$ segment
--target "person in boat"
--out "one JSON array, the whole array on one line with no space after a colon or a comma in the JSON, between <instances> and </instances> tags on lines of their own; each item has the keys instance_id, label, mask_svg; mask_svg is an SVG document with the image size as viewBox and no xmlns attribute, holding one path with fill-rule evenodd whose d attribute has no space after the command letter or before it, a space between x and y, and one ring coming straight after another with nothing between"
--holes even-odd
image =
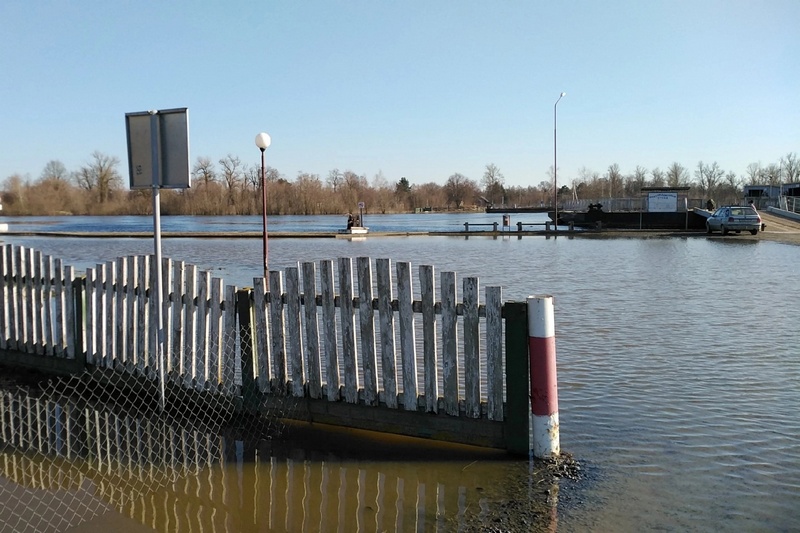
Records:
<instances>
[{"instance_id":1,"label":"person in boat","mask_svg":"<svg viewBox=\"0 0 800 533\"><path fill-rule=\"evenodd\" d=\"M355 220L352 214L353 213L348 213L347 226L347 228L348 230L352 228L355 222Z\"/></svg>"},{"instance_id":2,"label":"person in boat","mask_svg":"<svg viewBox=\"0 0 800 533\"><path fill-rule=\"evenodd\" d=\"M360 215L355 215L354 224L354 226L359 227L361 227L361 219Z\"/></svg>"}]
</instances>

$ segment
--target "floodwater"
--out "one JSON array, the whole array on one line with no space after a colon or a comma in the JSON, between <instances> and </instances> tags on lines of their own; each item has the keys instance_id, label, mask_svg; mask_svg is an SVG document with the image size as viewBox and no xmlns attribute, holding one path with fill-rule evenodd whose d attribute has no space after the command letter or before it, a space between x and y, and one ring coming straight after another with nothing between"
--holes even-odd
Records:
<instances>
[{"instance_id":1,"label":"floodwater","mask_svg":"<svg viewBox=\"0 0 800 533\"><path fill-rule=\"evenodd\" d=\"M502 285L505 300L522 300L530 294L554 294L562 446L582 463L584 478L545 488L529 482L528 493L551 490L553 511L531 523L520 515L517 530L614 531L666 530L671 531L787 531L800 529L800 339L797 282L800 275L800 247L733 236L726 238L583 239L560 237L368 237L360 242L341 239L276 239L269 241L270 268L279 269L303 261L363 256L434 265L438 271L453 270L461 277L478 276L482 286ZM113 509L100 518L117 530L152 528L162 531L238 530L253 531L449 531L467 527L472 513L491 506L507 479L514 491L530 472L530 462L445 454L423 461L416 457L398 457L398 450L377 458L366 440L362 456L324 450L329 443L282 451L255 447L230 439L218 455L227 459L148 492L122 509ZM209 239L164 239L164 255L210 269L230 283L244 286L260 275L261 243L259 239L229 240ZM44 237L6 237L6 242L33 247L81 268L119 256L152 252L149 239L68 239ZM499 219L499 215L431 215L392 216L392 223L414 229L441 219L453 226ZM194 219L192 232L205 225L202 219ZM542 215L517 215L526 221Z\"/></svg>"}]
</instances>

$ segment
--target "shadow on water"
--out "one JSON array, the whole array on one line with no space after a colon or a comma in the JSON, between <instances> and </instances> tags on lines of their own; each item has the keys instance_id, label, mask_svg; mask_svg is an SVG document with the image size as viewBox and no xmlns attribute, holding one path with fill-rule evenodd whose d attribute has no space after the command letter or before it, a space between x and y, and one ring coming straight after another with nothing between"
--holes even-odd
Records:
<instances>
[{"instance_id":1,"label":"shadow on water","mask_svg":"<svg viewBox=\"0 0 800 533\"><path fill-rule=\"evenodd\" d=\"M148 397L125 398L110 391L109 372L61 379L37 385L16 378L0 381L0 502L0 522L13 530L64 530L77 527L88 532L99 525L118 531L135 531L145 527L161 531L490 531L545 531L557 528L559 491L565 478L576 478L580 468L569 459L558 464L510 458L504 452L402 437L280 420L277 411L257 417L230 417L229 405L220 400L218 420L207 410L201 422L186 414L186 405L160 415Z\"/></svg>"}]
</instances>

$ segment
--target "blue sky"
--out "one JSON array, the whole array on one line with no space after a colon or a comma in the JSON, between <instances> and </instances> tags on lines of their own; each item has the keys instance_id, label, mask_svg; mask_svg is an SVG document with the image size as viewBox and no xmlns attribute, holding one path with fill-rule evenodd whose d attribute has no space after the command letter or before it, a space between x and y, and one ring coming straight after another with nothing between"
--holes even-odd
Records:
<instances>
[{"instance_id":1,"label":"blue sky","mask_svg":"<svg viewBox=\"0 0 800 533\"><path fill-rule=\"evenodd\" d=\"M676 161L693 170L700 160L743 174L750 162L775 163L789 152L800 152L800 4L797 0L751 1L434 1L171 1L3 0L0 11L0 181L17 172L36 180L48 160L61 160L71 171L86 163L94 150L118 157L127 182L125 112L189 107L191 160L204 155L216 161L230 153L255 166L261 159L253 137L262 130L273 136L266 161L291 180L301 171L327 176L329 169L350 170L371 178L380 171L390 183L406 176L413 184L444 181L455 171L479 181L488 162L498 166L508 185L536 185L547 179L553 160L553 106L561 91L568 93L558 105L558 182L567 183L584 167L602 173L615 162L628 174L637 166L665 168Z\"/></svg>"}]
</instances>

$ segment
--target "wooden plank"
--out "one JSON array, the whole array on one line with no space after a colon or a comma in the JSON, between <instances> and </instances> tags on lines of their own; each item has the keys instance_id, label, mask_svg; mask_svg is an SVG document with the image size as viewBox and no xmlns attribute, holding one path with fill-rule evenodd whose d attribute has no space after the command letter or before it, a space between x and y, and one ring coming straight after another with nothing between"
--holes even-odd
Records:
<instances>
[{"instance_id":1,"label":"wooden plank","mask_svg":"<svg viewBox=\"0 0 800 533\"><path fill-rule=\"evenodd\" d=\"M185 263L182 261L174 261L172 270L173 272L173 292L171 300L172 310L171 314L172 320L172 344L170 348L172 359L172 367L174 371L175 378L179 380L183 379L186 373L184 353L185 341L183 336L185 315L183 310L184 306L185 280Z\"/></svg>"},{"instance_id":2,"label":"wooden plank","mask_svg":"<svg viewBox=\"0 0 800 533\"><path fill-rule=\"evenodd\" d=\"M241 385L242 407L246 412L252 412L258 408L259 398L255 381L254 366L252 315L251 293L249 289L240 289L236 294L236 312L238 323L238 340L240 359L237 369L241 378Z\"/></svg>"},{"instance_id":3,"label":"wooden plank","mask_svg":"<svg viewBox=\"0 0 800 533\"><path fill-rule=\"evenodd\" d=\"M9 271L13 273L13 280L11 284L13 299L10 311L13 315L10 319L10 325L12 330L11 341L9 348L24 351L24 297L23 284L24 270L21 264L22 258L22 247L15 247L9 257L12 265Z\"/></svg>"},{"instance_id":4,"label":"wooden plank","mask_svg":"<svg viewBox=\"0 0 800 533\"><path fill-rule=\"evenodd\" d=\"M527 301L508 302L504 305L503 312L505 318L506 378L506 388L505 423L506 448L509 452L527 457L530 451L530 416L531 412L529 379L528 326Z\"/></svg>"},{"instance_id":5,"label":"wooden plank","mask_svg":"<svg viewBox=\"0 0 800 533\"><path fill-rule=\"evenodd\" d=\"M45 355L54 356L60 355L55 347L54 338L54 313L57 303L54 286L53 271L54 266L53 259L50 255L42 255L42 290L43 326L43 336L42 341Z\"/></svg>"},{"instance_id":6,"label":"wooden plank","mask_svg":"<svg viewBox=\"0 0 800 533\"><path fill-rule=\"evenodd\" d=\"M127 258L126 303L127 326L125 332L126 339L125 341L126 349L125 360L127 369L130 371L134 368L137 358L136 356L138 348L137 340L138 320L138 309L137 305L138 293L138 274L140 266L138 256L130 256Z\"/></svg>"},{"instance_id":7,"label":"wooden plank","mask_svg":"<svg viewBox=\"0 0 800 533\"><path fill-rule=\"evenodd\" d=\"M172 311L172 299L175 293L174 279L173 277L174 273L171 259L162 257L162 312L164 363L165 365L165 378L170 379L174 378L175 374L175 358L172 352L174 328L173 325L174 317Z\"/></svg>"},{"instance_id":8,"label":"wooden plank","mask_svg":"<svg viewBox=\"0 0 800 533\"><path fill-rule=\"evenodd\" d=\"M236 292L237 290L235 285L227 285L225 288L225 295L223 312L224 316L223 331L224 342L223 367L222 371L223 381L222 385L226 393L233 395L236 391L235 375L236 365L236 335L237 331L236 316Z\"/></svg>"},{"instance_id":9,"label":"wooden plank","mask_svg":"<svg viewBox=\"0 0 800 533\"><path fill-rule=\"evenodd\" d=\"M371 262L369 257L358 257L356 262L358 281L359 305L359 322L361 342L361 363L363 372L364 398L365 404L371 406L378 405L378 385L374 322L372 275Z\"/></svg>"},{"instance_id":10,"label":"wooden plank","mask_svg":"<svg viewBox=\"0 0 800 533\"><path fill-rule=\"evenodd\" d=\"M184 382L186 386L193 386L193 380L198 378L197 373L196 346L196 321L197 267L194 265L186 265L185 270L185 287L183 301L183 307L184 315L183 322L184 326L183 333L183 339L184 349L182 353L184 360L183 368L185 369L184 378Z\"/></svg>"},{"instance_id":11,"label":"wooden plank","mask_svg":"<svg viewBox=\"0 0 800 533\"><path fill-rule=\"evenodd\" d=\"M25 345L27 353L35 353L36 338L35 327L35 299L33 287L34 270L33 263L33 256L34 250L30 248L26 248L22 259L24 266L24 271L25 275L23 283L24 283L25 304L24 308L25 316Z\"/></svg>"},{"instance_id":12,"label":"wooden plank","mask_svg":"<svg viewBox=\"0 0 800 533\"><path fill-rule=\"evenodd\" d=\"M222 313L223 291L223 280L220 278L213 278L211 285L211 293L209 305L209 323L210 327L209 342L210 349L209 364L209 377L211 384L212 390L218 390L221 380L222 357L223 351L223 317Z\"/></svg>"},{"instance_id":13,"label":"wooden plank","mask_svg":"<svg viewBox=\"0 0 800 533\"><path fill-rule=\"evenodd\" d=\"M136 305L137 311L136 318L137 322L136 339L135 365L138 371L143 373L147 364L148 344L148 317L147 292L150 264L149 256L139 256L140 263L138 271L137 288L137 298Z\"/></svg>"},{"instance_id":14,"label":"wooden plank","mask_svg":"<svg viewBox=\"0 0 800 533\"><path fill-rule=\"evenodd\" d=\"M258 277L253 279L253 288L254 325L256 340L256 352L255 356L256 366L255 370L257 386L260 392L267 394L270 390L271 369L270 360L270 337L267 319L267 314L266 310L267 304L266 297L267 289L266 285L267 281L262 277Z\"/></svg>"},{"instance_id":15,"label":"wooden plank","mask_svg":"<svg viewBox=\"0 0 800 533\"><path fill-rule=\"evenodd\" d=\"M65 281L64 270L63 263L61 259L56 258L53 262L52 274L53 278L53 296L54 300L53 333L53 341L54 353L58 356L62 357L66 356L65 348L66 338L66 326L65 317L70 314L71 304L66 303L72 301L66 298L65 289L65 283L71 285L71 279Z\"/></svg>"},{"instance_id":16,"label":"wooden plank","mask_svg":"<svg viewBox=\"0 0 800 533\"><path fill-rule=\"evenodd\" d=\"M86 322L85 333L86 361L89 364L95 364L96 347L95 340L96 336L95 329L96 306L95 289L95 285L96 273L94 268L87 268L85 278L85 305L86 311L85 324Z\"/></svg>"},{"instance_id":17,"label":"wooden plank","mask_svg":"<svg viewBox=\"0 0 800 533\"><path fill-rule=\"evenodd\" d=\"M479 315L478 311L479 301L479 282L477 277L464 278L463 287L463 293L464 352L465 398L466 417L478 418L481 416L480 357Z\"/></svg>"},{"instance_id":18,"label":"wooden plank","mask_svg":"<svg viewBox=\"0 0 800 533\"><path fill-rule=\"evenodd\" d=\"M386 407L393 408L398 408L397 387L397 375L394 328L394 311L392 306L393 296L393 283L390 259L376 259L376 277L378 296L379 325L380 337L383 396Z\"/></svg>"},{"instance_id":19,"label":"wooden plank","mask_svg":"<svg viewBox=\"0 0 800 533\"><path fill-rule=\"evenodd\" d=\"M33 312L31 316L31 320L33 325L33 336L32 340L34 348L34 352L38 355L44 355L44 325L43 310L44 306L42 260L42 253L38 250L32 250L31 260L32 268L31 284L33 299Z\"/></svg>"},{"instance_id":20,"label":"wooden plank","mask_svg":"<svg viewBox=\"0 0 800 533\"><path fill-rule=\"evenodd\" d=\"M82 288L85 280L76 279L73 266L65 266L63 270L64 276L64 301L63 314L65 354L66 358L83 358L85 363L83 346L85 346L85 330L83 319L85 306Z\"/></svg>"},{"instance_id":21,"label":"wooden plank","mask_svg":"<svg viewBox=\"0 0 800 533\"><path fill-rule=\"evenodd\" d=\"M118 364L124 365L127 361L127 345L126 347L128 318L126 306L126 284L128 280L128 270L129 262L128 258L122 257L116 259L116 265L115 302L116 306L115 337L115 351Z\"/></svg>"},{"instance_id":22,"label":"wooden plank","mask_svg":"<svg viewBox=\"0 0 800 533\"><path fill-rule=\"evenodd\" d=\"M344 370L344 398L347 403L358 403L359 380L357 363L356 344L355 316L354 312L352 262L352 258L338 258L339 277L340 311L342 330L342 346Z\"/></svg>"},{"instance_id":23,"label":"wooden plank","mask_svg":"<svg viewBox=\"0 0 800 533\"><path fill-rule=\"evenodd\" d=\"M306 352L307 365L306 370L308 393L311 398L317 399L322 397L321 363L316 296L316 271L314 262L305 262L302 266L303 278L305 326Z\"/></svg>"},{"instance_id":24,"label":"wooden plank","mask_svg":"<svg viewBox=\"0 0 800 533\"><path fill-rule=\"evenodd\" d=\"M94 323L95 327L95 334L96 362L100 367L108 368L108 356L106 340L107 336L107 310L106 301L105 284L107 277L107 265L98 263L96 266L95 289L96 307L96 314Z\"/></svg>"},{"instance_id":25,"label":"wooden plank","mask_svg":"<svg viewBox=\"0 0 800 533\"><path fill-rule=\"evenodd\" d=\"M438 413L438 366L436 328L434 267L429 265L420 265L419 270L422 316L423 348L423 365L425 408L426 412Z\"/></svg>"},{"instance_id":26,"label":"wooden plank","mask_svg":"<svg viewBox=\"0 0 800 533\"><path fill-rule=\"evenodd\" d=\"M282 394L286 393L286 383L287 379L285 337L282 296L283 292L283 273L279 271L269 271L269 296L271 340L271 351L273 367L272 371L273 379L272 388Z\"/></svg>"},{"instance_id":27,"label":"wooden plank","mask_svg":"<svg viewBox=\"0 0 800 533\"><path fill-rule=\"evenodd\" d=\"M285 269L286 279L286 298L285 317L287 362L290 366L291 392L294 397L304 397L304 378L305 374L303 357L302 334L300 306L300 290L299 267L296 265Z\"/></svg>"},{"instance_id":28,"label":"wooden plank","mask_svg":"<svg viewBox=\"0 0 800 533\"><path fill-rule=\"evenodd\" d=\"M441 276L441 308L442 356L444 405L446 414L453 416L459 416L459 389L457 311L456 272L443 272Z\"/></svg>"},{"instance_id":29,"label":"wooden plank","mask_svg":"<svg viewBox=\"0 0 800 533\"><path fill-rule=\"evenodd\" d=\"M115 291L115 287L117 280L117 265L115 261L108 261L106 264L106 275L104 288L105 292L106 318L105 338L106 342L106 363L108 368L114 368L116 361L116 348L115 344L116 322Z\"/></svg>"},{"instance_id":30,"label":"wooden plank","mask_svg":"<svg viewBox=\"0 0 800 533\"><path fill-rule=\"evenodd\" d=\"M10 277L7 267L8 255L11 250L10 245L2 245L0 248L0 349L4 350L8 349L9 331L9 308L11 301L8 286L10 281Z\"/></svg>"},{"instance_id":31,"label":"wooden plank","mask_svg":"<svg viewBox=\"0 0 800 533\"><path fill-rule=\"evenodd\" d=\"M338 361L338 339L335 313L335 290L333 270L333 262L329 260L321 260L320 265L321 302L323 313L322 317L324 334L323 341L326 374L325 378L327 386L326 396L329 401L338 401L340 397L340 379Z\"/></svg>"},{"instance_id":32,"label":"wooden plank","mask_svg":"<svg viewBox=\"0 0 800 533\"><path fill-rule=\"evenodd\" d=\"M159 327L157 310L155 306L157 301L155 289L156 287L156 277L159 269L155 259L155 255L147 255L147 260L149 265L147 281L147 313L148 311L147 338L148 353L147 362L147 376L151 379L156 377L159 364L159 358L160 354L158 344Z\"/></svg>"},{"instance_id":33,"label":"wooden plank","mask_svg":"<svg viewBox=\"0 0 800 533\"><path fill-rule=\"evenodd\" d=\"M197 315L196 338L196 354L195 359L197 364L196 385L198 389L205 388L209 380L208 368L209 350L208 307L208 302L211 286L211 274L207 271L202 271L199 273L196 310Z\"/></svg>"},{"instance_id":34,"label":"wooden plank","mask_svg":"<svg viewBox=\"0 0 800 533\"><path fill-rule=\"evenodd\" d=\"M485 311L486 315L486 356L487 378L487 415L490 420L502 421L504 417L503 406L503 347L502 300L502 288L498 286L486 287Z\"/></svg>"},{"instance_id":35,"label":"wooden plank","mask_svg":"<svg viewBox=\"0 0 800 533\"><path fill-rule=\"evenodd\" d=\"M411 272L411 266L409 262L397 262L396 266L397 276L397 284L398 316L401 350L400 356L401 362L403 386L403 406L405 410L417 411L418 384L416 346L415 319L413 308L413 288Z\"/></svg>"}]
</instances>

